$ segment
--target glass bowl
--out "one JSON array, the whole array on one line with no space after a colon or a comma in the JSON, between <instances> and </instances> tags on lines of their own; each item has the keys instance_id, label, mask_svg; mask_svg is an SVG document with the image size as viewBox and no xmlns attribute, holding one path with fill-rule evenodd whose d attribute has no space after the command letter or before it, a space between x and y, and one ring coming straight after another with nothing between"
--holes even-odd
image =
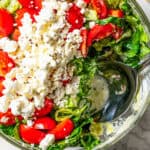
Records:
<instances>
[{"instance_id":1,"label":"glass bowl","mask_svg":"<svg viewBox=\"0 0 150 150\"><path fill-rule=\"evenodd\" d=\"M101 144L97 145L94 149L97 150L110 148L110 147L121 139L128 133L130 132L132 128L133 128L143 115L150 102L150 90L149 86L150 82L150 65L146 65L148 66L143 66L143 70L140 72L139 73L139 86L136 95L133 99L133 102L127 112L126 112L121 116L115 120L111 122L105 123L100 123L101 131L99 134L100 134ZM129 0L129 2L131 6L135 13L136 14L139 16L145 29L145 32L150 36L150 23L147 18L139 4L134 0ZM5 138L8 142L11 142L12 144L27 150L32 149L39 149L32 145L26 144L20 141L6 135L0 131L0 133L4 139ZM74 149L78 150L82 148L73 147L75 148L71 147L73 148L69 148L70 150ZM150 41L150 37L149 38L149 43Z\"/></svg>"}]
</instances>

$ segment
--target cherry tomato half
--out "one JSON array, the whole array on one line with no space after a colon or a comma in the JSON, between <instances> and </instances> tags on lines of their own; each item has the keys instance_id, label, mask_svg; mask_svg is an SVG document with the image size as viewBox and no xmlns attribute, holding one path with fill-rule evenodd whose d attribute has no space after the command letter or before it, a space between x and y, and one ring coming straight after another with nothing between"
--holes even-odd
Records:
<instances>
[{"instance_id":1,"label":"cherry tomato half","mask_svg":"<svg viewBox=\"0 0 150 150\"><path fill-rule=\"evenodd\" d=\"M74 128L74 124L72 120L70 119L65 119L65 120L59 123L53 130L49 131L50 134L54 134L55 135L55 139L58 140L66 139L64 138L70 135Z\"/></svg>"},{"instance_id":2,"label":"cherry tomato half","mask_svg":"<svg viewBox=\"0 0 150 150\"><path fill-rule=\"evenodd\" d=\"M39 130L35 129L32 127L26 126L28 125L21 124L19 128L20 138L21 136L22 140L30 144L39 144L41 141L46 135L47 134Z\"/></svg>"},{"instance_id":3,"label":"cherry tomato half","mask_svg":"<svg viewBox=\"0 0 150 150\"><path fill-rule=\"evenodd\" d=\"M47 98L45 100L44 107L40 109L36 109L35 111L35 115L36 117L40 117L44 116L48 114L52 111L54 105L52 100Z\"/></svg>"},{"instance_id":4,"label":"cherry tomato half","mask_svg":"<svg viewBox=\"0 0 150 150\"><path fill-rule=\"evenodd\" d=\"M41 117L43 118L38 118L35 122L33 126L35 129L46 130L51 130L55 128L56 126L56 121L53 119L49 117Z\"/></svg>"},{"instance_id":5,"label":"cherry tomato half","mask_svg":"<svg viewBox=\"0 0 150 150\"><path fill-rule=\"evenodd\" d=\"M67 21L71 24L71 28L70 31L74 30L75 29L80 29L83 25L83 16L81 12L80 13L80 8L74 4L73 3L72 7L69 7L71 8L67 11L66 16Z\"/></svg>"},{"instance_id":6,"label":"cherry tomato half","mask_svg":"<svg viewBox=\"0 0 150 150\"><path fill-rule=\"evenodd\" d=\"M7 125L7 126L14 125L16 123L16 119L14 118L16 118L11 112L11 110L8 110L6 113L0 112L0 124ZM20 118L21 117L17 118L20 119Z\"/></svg>"}]
</instances>

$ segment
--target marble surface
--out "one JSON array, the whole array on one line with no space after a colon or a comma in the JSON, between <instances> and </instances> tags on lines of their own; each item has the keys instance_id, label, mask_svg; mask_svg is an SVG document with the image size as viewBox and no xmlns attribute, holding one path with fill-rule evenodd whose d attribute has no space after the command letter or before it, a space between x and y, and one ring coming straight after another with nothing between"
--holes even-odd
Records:
<instances>
[{"instance_id":1,"label":"marble surface","mask_svg":"<svg viewBox=\"0 0 150 150\"><path fill-rule=\"evenodd\" d=\"M109 149L110 150L150 150L150 105L149 107L142 118L138 123L136 127L125 137L119 142ZM24 150L19 148L18 148L12 145L2 138L0 136L0 143L1 147L0 150ZM137 0L141 5L143 8L143 9L147 15L150 21L150 0Z\"/></svg>"},{"instance_id":2,"label":"marble surface","mask_svg":"<svg viewBox=\"0 0 150 150\"><path fill-rule=\"evenodd\" d=\"M149 107L142 118L138 123L136 127L125 137L119 142L109 149L110 150L150 150L150 105Z\"/></svg>"}]
</instances>

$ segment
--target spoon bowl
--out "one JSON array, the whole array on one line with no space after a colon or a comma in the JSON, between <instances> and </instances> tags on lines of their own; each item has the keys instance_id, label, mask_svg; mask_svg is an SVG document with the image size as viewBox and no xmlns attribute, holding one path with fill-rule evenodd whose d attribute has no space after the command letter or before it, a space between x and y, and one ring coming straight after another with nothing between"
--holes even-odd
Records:
<instances>
[{"instance_id":1,"label":"spoon bowl","mask_svg":"<svg viewBox=\"0 0 150 150\"><path fill-rule=\"evenodd\" d=\"M98 70L98 71L96 74L96 79L98 75L99 77L104 79L107 83L109 88L109 95L102 108L100 105L99 107L97 106L93 115L94 115L97 121L105 122L107 121L111 121L115 119L121 115L126 112L132 103L132 100L135 95L138 85L138 75L136 70L120 62L113 61L111 62L106 61L106 62L99 63ZM93 101L97 101L97 97L93 99Z\"/></svg>"}]
</instances>

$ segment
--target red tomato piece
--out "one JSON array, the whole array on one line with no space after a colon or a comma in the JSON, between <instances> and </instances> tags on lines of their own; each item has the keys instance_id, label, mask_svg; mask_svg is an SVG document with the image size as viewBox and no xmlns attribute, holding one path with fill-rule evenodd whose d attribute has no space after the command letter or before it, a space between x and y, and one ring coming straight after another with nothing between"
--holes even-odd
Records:
<instances>
[{"instance_id":1,"label":"red tomato piece","mask_svg":"<svg viewBox=\"0 0 150 150\"><path fill-rule=\"evenodd\" d=\"M34 0L18 0L21 5L25 8L33 8L34 6Z\"/></svg>"},{"instance_id":2,"label":"red tomato piece","mask_svg":"<svg viewBox=\"0 0 150 150\"><path fill-rule=\"evenodd\" d=\"M44 107L39 110L40 109L36 109L35 112L35 116L40 117L44 116L48 114L52 111L54 105L52 100L47 98L45 100Z\"/></svg>"},{"instance_id":3,"label":"red tomato piece","mask_svg":"<svg viewBox=\"0 0 150 150\"><path fill-rule=\"evenodd\" d=\"M119 27L116 26L116 30L115 31L112 35L112 37L116 40L120 39L120 38L123 33L123 29Z\"/></svg>"},{"instance_id":4,"label":"red tomato piece","mask_svg":"<svg viewBox=\"0 0 150 150\"><path fill-rule=\"evenodd\" d=\"M121 18L125 17L124 16L124 12L120 9L114 10L116 9L111 9L108 11L108 15L111 16Z\"/></svg>"},{"instance_id":5,"label":"red tomato piece","mask_svg":"<svg viewBox=\"0 0 150 150\"><path fill-rule=\"evenodd\" d=\"M100 40L110 36L111 35L115 32L116 26L110 23L105 25L102 27L102 29L98 34L96 38L96 40Z\"/></svg>"},{"instance_id":6,"label":"red tomato piece","mask_svg":"<svg viewBox=\"0 0 150 150\"><path fill-rule=\"evenodd\" d=\"M0 124L2 124L8 126L16 124L16 119L20 120L19 121L23 120L23 117L21 116L14 116L11 111L10 108L8 111L4 113L2 112L0 112Z\"/></svg>"},{"instance_id":7,"label":"red tomato piece","mask_svg":"<svg viewBox=\"0 0 150 150\"><path fill-rule=\"evenodd\" d=\"M71 79L64 79L66 80L62 80L63 86L65 86L71 82Z\"/></svg>"},{"instance_id":8,"label":"red tomato piece","mask_svg":"<svg viewBox=\"0 0 150 150\"><path fill-rule=\"evenodd\" d=\"M14 18L13 17L8 11L4 9L0 9L0 37L5 37L9 35L13 32L14 27L13 26L14 22Z\"/></svg>"},{"instance_id":9,"label":"red tomato piece","mask_svg":"<svg viewBox=\"0 0 150 150\"><path fill-rule=\"evenodd\" d=\"M31 17L33 22L35 22L34 14L35 15L39 14L38 13L35 9L23 8L21 9L19 9L16 13L16 22L19 27L20 25L21 27L22 23L21 21L25 13L29 13Z\"/></svg>"},{"instance_id":10,"label":"red tomato piece","mask_svg":"<svg viewBox=\"0 0 150 150\"><path fill-rule=\"evenodd\" d=\"M5 78L0 76L0 97L4 95L3 94L2 92L4 89L3 83L2 83L5 79Z\"/></svg>"},{"instance_id":11,"label":"red tomato piece","mask_svg":"<svg viewBox=\"0 0 150 150\"><path fill-rule=\"evenodd\" d=\"M87 29L83 29L82 31L81 29L82 42L80 46L80 49L83 57L86 57L88 53L87 40L88 34L88 30Z\"/></svg>"},{"instance_id":12,"label":"red tomato piece","mask_svg":"<svg viewBox=\"0 0 150 150\"><path fill-rule=\"evenodd\" d=\"M50 134L54 134L55 135L55 139L57 140L61 140L65 139L65 137L69 136L73 130L74 128L74 124L72 120L70 119L65 119L65 120L59 123L53 130L49 131Z\"/></svg>"},{"instance_id":13,"label":"red tomato piece","mask_svg":"<svg viewBox=\"0 0 150 150\"><path fill-rule=\"evenodd\" d=\"M16 123L15 118L16 117L12 114L10 110L9 109L6 113L0 112L0 124L7 125L7 126L12 125L14 125Z\"/></svg>"},{"instance_id":14,"label":"red tomato piece","mask_svg":"<svg viewBox=\"0 0 150 150\"><path fill-rule=\"evenodd\" d=\"M12 39L16 41L18 41L19 35L20 37L20 32L18 28L15 28L14 32L12 34Z\"/></svg>"},{"instance_id":15,"label":"red tomato piece","mask_svg":"<svg viewBox=\"0 0 150 150\"><path fill-rule=\"evenodd\" d=\"M91 0L84 0L85 3L89 4Z\"/></svg>"},{"instance_id":16,"label":"red tomato piece","mask_svg":"<svg viewBox=\"0 0 150 150\"><path fill-rule=\"evenodd\" d=\"M42 7L42 0L34 0L34 3L35 7L34 5L35 9L40 10Z\"/></svg>"},{"instance_id":17,"label":"red tomato piece","mask_svg":"<svg viewBox=\"0 0 150 150\"><path fill-rule=\"evenodd\" d=\"M107 6L104 1L105 0L91 0L91 4L94 9L94 11L95 9L97 13L99 17L100 18L105 18L107 16L107 12L108 12Z\"/></svg>"},{"instance_id":18,"label":"red tomato piece","mask_svg":"<svg viewBox=\"0 0 150 150\"><path fill-rule=\"evenodd\" d=\"M98 34L102 29L102 26L97 24L92 28L91 28L88 34L88 38L87 43L88 47L91 46L92 42L95 40Z\"/></svg>"},{"instance_id":19,"label":"red tomato piece","mask_svg":"<svg viewBox=\"0 0 150 150\"><path fill-rule=\"evenodd\" d=\"M41 117L43 118L38 118L35 122L33 126L35 129L46 130L51 130L55 128L56 126L56 121L53 119L49 117Z\"/></svg>"},{"instance_id":20,"label":"red tomato piece","mask_svg":"<svg viewBox=\"0 0 150 150\"><path fill-rule=\"evenodd\" d=\"M79 28L83 27L83 21L84 23L83 19L83 15L80 11L82 10L74 4L73 4L71 8L67 11L66 16L67 21L71 24L71 28L70 31L74 30L75 29L81 29Z\"/></svg>"},{"instance_id":21,"label":"red tomato piece","mask_svg":"<svg viewBox=\"0 0 150 150\"><path fill-rule=\"evenodd\" d=\"M26 126L28 125L21 124L19 128L20 137L23 138L21 139L27 143L32 144L39 144L41 141L46 135L47 134L39 130L35 129L32 127Z\"/></svg>"},{"instance_id":22,"label":"red tomato piece","mask_svg":"<svg viewBox=\"0 0 150 150\"><path fill-rule=\"evenodd\" d=\"M0 51L0 76L3 76L4 77L11 69L15 67L15 63L12 58L9 57L7 52L5 52L1 50Z\"/></svg>"},{"instance_id":23,"label":"red tomato piece","mask_svg":"<svg viewBox=\"0 0 150 150\"><path fill-rule=\"evenodd\" d=\"M115 29L115 25L114 25L110 23L109 24L103 25L99 25L97 24L89 31L87 43L88 47L91 46L92 42L95 40L100 40L109 36L114 33Z\"/></svg>"}]
</instances>

